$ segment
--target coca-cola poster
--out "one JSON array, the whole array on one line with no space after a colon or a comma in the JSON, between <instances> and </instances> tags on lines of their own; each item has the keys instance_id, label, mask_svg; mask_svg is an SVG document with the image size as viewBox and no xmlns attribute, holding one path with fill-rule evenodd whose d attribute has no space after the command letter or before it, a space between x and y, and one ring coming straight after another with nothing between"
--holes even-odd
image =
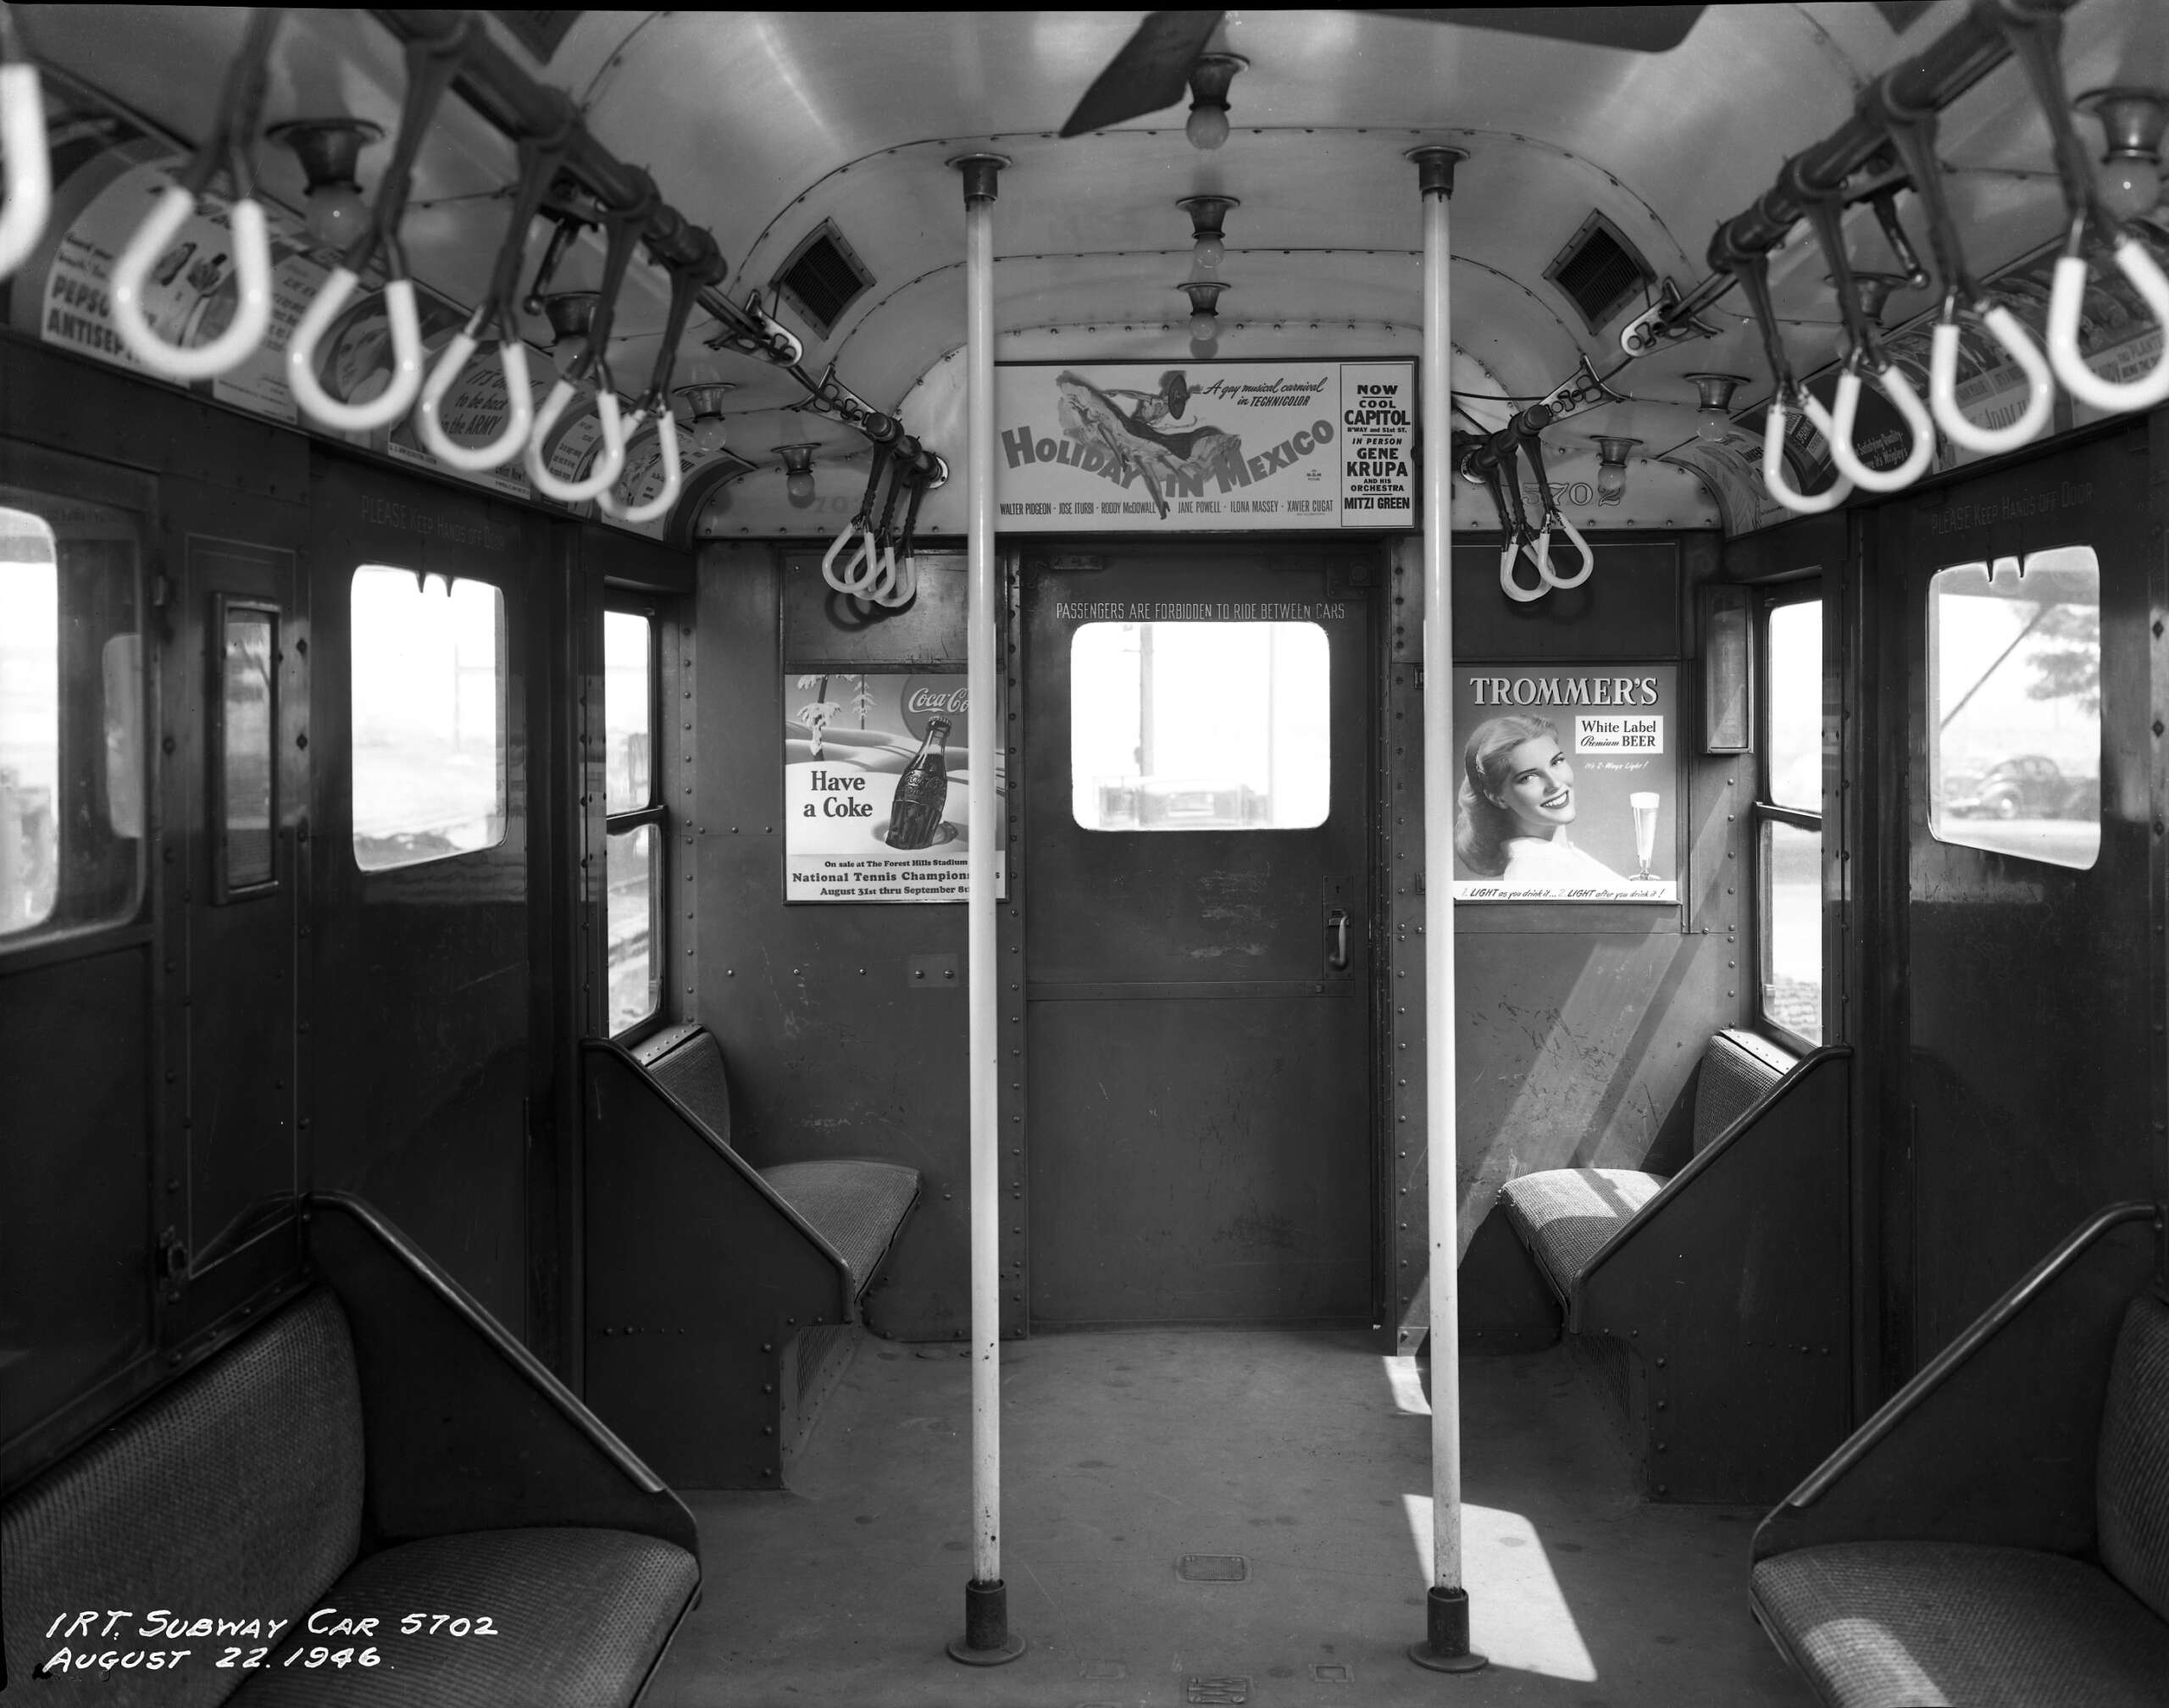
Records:
<instances>
[{"instance_id":1,"label":"coca-cola poster","mask_svg":"<svg viewBox=\"0 0 2169 1708\"><path fill-rule=\"evenodd\" d=\"M1495 664L1458 667L1453 673L1454 896L1456 901L1676 902L1678 896L1678 744L1681 735L1676 665L1640 664L1600 667Z\"/></svg>"},{"instance_id":2,"label":"coca-cola poster","mask_svg":"<svg viewBox=\"0 0 2169 1708\"><path fill-rule=\"evenodd\" d=\"M996 524L1005 531L1117 530L1155 533L1281 530L1409 529L1415 525L1412 441L1417 406L1414 364L1407 362L1282 362L1001 365L996 371Z\"/></svg>"},{"instance_id":3,"label":"coca-cola poster","mask_svg":"<svg viewBox=\"0 0 2169 1708\"><path fill-rule=\"evenodd\" d=\"M786 901L947 902L966 900L970 820L968 741L971 709L965 675L908 671L786 672L783 708ZM1003 854L996 844L997 894L1001 893ZM999 798L1004 783L998 764L994 785Z\"/></svg>"}]
</instances>

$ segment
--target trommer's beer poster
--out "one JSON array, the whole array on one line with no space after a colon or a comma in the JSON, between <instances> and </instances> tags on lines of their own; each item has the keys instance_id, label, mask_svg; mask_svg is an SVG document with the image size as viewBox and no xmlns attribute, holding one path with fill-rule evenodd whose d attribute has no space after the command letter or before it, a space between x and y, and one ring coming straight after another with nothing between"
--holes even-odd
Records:
<instances>
[{"instance_id":1,"label":"trommer's beer poster","mask_svg":"<svg viewBox=\"0 0 2169 1708\"><path fill-rule=\"evenodd\" d=\"M1677 742L1681 739L1676 665L1457 667L1454 673L1454 897L1458 901L1677 901L1678 891Z\"/></svg>"},{"instance_id":2,"label":"trommer's beer poster","mask_svg":"<svg viewBox=\"0 0 2169 1708\"><path fill-rule=\"evenodd\" d=\"M784 700L785 900L811 901L943 902L965 901L970 818L967 738L971 713L964 674L869 670L857 673L786 673ZM1001 889L1003 852L996 844L997 894Z\"/></svg>"},{"instance_id":3,"label":"trommer's beer poster","mask_svg":"<svg viewBox=\"0 0 2169 1708\"><path fill-rule=\"evenodd\" d=\"M996 369L996 525L1004 531L1118 530L1155 533L1288 529L1410 529L1415 525L1412 440L1416 407L1414 365L1402 363L1217 363L1001 366Z\"/></svg>"}]
</instances>

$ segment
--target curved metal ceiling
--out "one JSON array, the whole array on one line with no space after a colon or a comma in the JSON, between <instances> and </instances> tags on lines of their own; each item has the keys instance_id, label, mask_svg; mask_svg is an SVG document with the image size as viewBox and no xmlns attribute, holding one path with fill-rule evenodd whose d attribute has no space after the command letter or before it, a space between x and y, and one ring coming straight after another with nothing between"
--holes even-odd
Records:
<instances>
[{"instance_id":1,"label":"curved metal ceiling","mask_svg":"<svg viewBox=\"0 0 2169 1708\"><path fill-rule=\"evenodd\" d=\"M1085 328L1130 328L1123 354L1184 356L1188 226L1174 202L1193 192L1231 195L1221 357L1284 352L1315 322L1327 348L1341 326L1364 353L1413 353L1420 311L1412 145L1444 140L1470 150L1454 202L1456 342L1514 394L1546 391L1587 352L1602 372L1617 363L1616 324L1592 336L1543 271L1592 209L1611 219L1660 274L1691 285L1711 230L1767 187L1781 159L1835 128L1867 80L1956 19L1967 0L1941 0L1895 33L1882 7L1851 3L1711 6L1678 48L1650 56L1374 14L1327 11L1230 14L1227 42L1251 61L1232 88L1233 135L1221 151L1201 153L1184 139L1180 110L1062 143L1051 134L1141 14L584 12L538 76L573 92L600 141L651 171L674 205L714 231L732 265L732 294L762 286L820 220L834 219L877 280L824 338L784 309L816 366L838 357L846 381L875 404L892 408L961 340L960 200L948 157L990 147L1012 158L997 213L996 319L1005 335L1053 355ZM243 15L238 8L18 7L35 47L186 137L201 134ZM1976 264L2000 264L2053 237L2061 221L2043 125L2010 65L1991 75L1945 116L1942 145ZM456 102L423 157L408 241L419 277L471 300L502 231L495 192L511 175L509 147ZM347 112L391 123L402 75L397 49L363 14L296 10L281 37L270 119ZM1589 423L1663 446L1691 432L1690 368L1761 373L1759 338L1729 301L1710 317L1721 336L1653 354L1620 379L1633 397ZM2071 86L2169 80L2158 0L2085 0L2066 25ZM785 410L796 388L757 363L689 346L681 377L737 380L735 441L757 451L779 439L842 440L843 430ZM1827 360L1836 318L1819 252L1797 240L1772 260L1778 313L1801 367ZM657 282L641 278L624 312L625 373L644 363L663 313ZM1888 255L1865 214L1853 236L1860 265ZM297 196L297 174L265 149L269 188ZM1928 305L1925 293L1900 293L1893 323Z\"/></svg>"}]
</instances>

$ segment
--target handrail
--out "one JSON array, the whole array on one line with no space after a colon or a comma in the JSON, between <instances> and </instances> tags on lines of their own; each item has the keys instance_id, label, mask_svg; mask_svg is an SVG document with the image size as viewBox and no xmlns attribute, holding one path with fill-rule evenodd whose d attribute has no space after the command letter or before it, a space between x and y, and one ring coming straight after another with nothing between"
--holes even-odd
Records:
<instances>
[{"instance_id":1,"label":"handrail","mask_svg":"<svg viewBox=\"0 0 2169 1708\"><path fill-rule=\"evenodd\" d=\"M349 1215L493 1349L523 1374L580 1433L646 1494L675 1497L672 1490L530 1350L509 1334L469 1293L365 1201L343 1190L321 1190L308 1194L302 1201L305 1212L330 1209Z\"/></svg>"},{"instance_id":2,"label":"handrail","mask_svg":"<svg viewBox=\"0 0 2169 1708\"><path fill-rule=\"evenodd\" d=\"M581 1040L583 1049L611 1059L632 1070L636 1081L661 1101L699 1142L724 1160L755 1192L783 1214L837 1270L847 1299L852 1297L852 1278L848 1263L837 1248L731 1145L712 1131L707 1123L655 1076L651 1068L613 1040L591 1038ZM845 1309L846 1321L855 1317L855 1300Z\"/></svg>"},{"instance_id":3,"label":"handrail","mask_svg":"<svg viewBox=\"0 0 2169 1708\"><path fill-rule=\"evenodd\" d=\"M809 394L807 407L868 437L887 417L868 408L836 379L834 364L818 380L805 370L802 343L760 308L757 292L746 306L734 302L721 291L719 269L715 281L703 283L696 297L701 307L729 330L733 347L763 358L781 369ZM537 81L479 27L466 45L452 86L484 119L508 137L548 135L561 120L563 94ZM615 158L580 124L574 125L566 144L566 170L607 208L635 202L645 175ZM717 252L711 235L658 198L646 213L639 235L654 259L668 268L697 263ZM374 8L372 15L402 42L444 41L455 33L466 14L427 8ZM897 448L919 471L940 485L948 470L940 456L906 434Z\"/></svg>"},{"instance_id":4,"label":"handrail","mask_svg":"<svg viewBox=\"0 0 2169 1708\"><path fill-rule=\"evenodd\" d=\"M2128 1201L2108 1206L2081 1224L1924 1367L1783 1501L1780 1507L1804 1508L1813 1504L1953 1375L1956 1369L2019 1314L2024 1307L2103 1235L2115 1227L2141 1220L2151 1221L2158 1234L2164 1228L2166 1206L2145 1201Z\"/></svg>"},{"instance_id":5,"label":"handrail","mask_svg":"<svg viewBox=\"0 0 2169 1708\"><path fill-rule=\"evenodd\" d=\"M19 58L12 24L5 7L0 7L0 147L5 152L6 200L0 207L0 280L4 280L22 264L43 236L51 203L51 177L41 75L36 65Z\"/></svg>"},{"instance_id":6,"label":"handrail","mask_svg":"<svg viewBox=\"0 0 2169 1708\"><path fill-rule=\"evenodd\" d=\"M267 218L256 198L251 157L268 83L268 55L284 11L275 8L253 10L241 49L229 69L214 125L176 182L165 190L123 247L108 279L114 330L127 350L149 371L164 378L186 380L217 378L249 358L262 342L271 321L273 286ZM190 216L222 167L230 177L235 197L229 214L238 300L232 320L219 336L191 349L169 343L154 330L142 308L142 286L162 252Z\"/></svg>"},{"instance_id":7,"label":"handrail","mask_svg":"<svg viewBox=\"0 0 2169 1708\"><path fill-rule=\"evenodd\" d=\"M1684 1163L1599 1247L1569 1282L1585 1288L1590 1276L1654 1218L1656 1213L1728 1151L1811 1071L1830 1061L1850 1060L1853 1053L1850 1045L1822 1045L1795 1061L1766 1092Z\"/></svg>"}]
</instances>

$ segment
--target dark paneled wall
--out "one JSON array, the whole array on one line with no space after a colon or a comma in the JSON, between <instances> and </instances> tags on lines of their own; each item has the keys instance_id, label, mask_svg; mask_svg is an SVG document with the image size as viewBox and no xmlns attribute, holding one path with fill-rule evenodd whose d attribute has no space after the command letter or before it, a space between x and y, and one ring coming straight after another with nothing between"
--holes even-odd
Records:
<instances>
[{"instance_id":1,"label":"dark paneled wall","mask_svg":"<svg viewBox=\"0 0 2169 1708\"><path fill-rule=\"evenodd\" d=\"M1458 663L1678 662L1681 703L1667 738L1678 757L1684 859L1681 905L1522 903L1463 906L1457 920L1459 1230L1463 1256L1507 1178L1560 1166L1674 1169L1688 1156L1690 1077L1711 1034L1751 1014L1750 807L1755 784L1754 757L1702 755L1694 589L1717 574L1717 537L1596 539L1597 569L1589 585L1524 606L1511 604L1496 586L1497 545L1456 539L1454 578L1455 652ZM1385 689L1390 729L1384 844L1387 857L1388 1120L1392 1139L1394 1264L1390 1296L1409 1350L1425 1332L1428 1230L1425 1206L1422 751L1422 545L1412 537L1395 553Z\"/></svg>"},{"instance_id":2,"label":"dark paneled wall","mask_svg":"<svg viewBox=\"0 0 2169 1708\"><path fill-rule=\"evenodd\" d=\"M913 957L943 954L964 965L966 923L963 906L785 902L782 788L783 674L802 667L914 664L954 670L962 652L962 576L954 567L924 572L918 603L891 627L858 628L824 597L816 557L764 546L713 543L699 557L697 705L701 732L691 852L697 863L697 997L691 1012L721 1040L732 1080L734 1145L757 1167L805 1158L864 1156L902 1162L923 1172L923 1195L865 1308L869 1324L882 1333L920 1339L962 1335L968 1326L968 1103L964 1065L967 1021L962 982L937 986L910 977Z\"/></svg>"}]
</instances>

